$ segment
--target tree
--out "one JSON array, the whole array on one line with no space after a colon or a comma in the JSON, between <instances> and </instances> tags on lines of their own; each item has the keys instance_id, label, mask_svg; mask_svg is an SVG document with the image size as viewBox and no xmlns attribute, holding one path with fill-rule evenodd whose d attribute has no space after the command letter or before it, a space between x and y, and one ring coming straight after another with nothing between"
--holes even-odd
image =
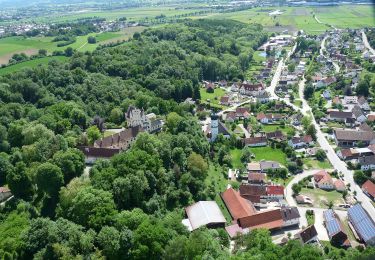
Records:
<instances>
[{"instance_id":1,"label":"tree","mask_svg":"<svg viewBox=\"0 0 375 260\"><path fill-rule=\"evenodd\" d=\"M299 194L302 188L299 184L296 183L292 185L292 189L294 194L297 195Z\"/></svg>"},{"instance_id":2,"label":"tree","mask_svg":"<svg viewBox=\"0 0 375 260\"><path fill-rule=\"evenodd\" d=\"M22 162L18 162L15 167L15 169L8 172L7 177L7 182L12 193L16 198L18 198L26 200L26 201L31 199L34 192L34 188L30 177L26 171L26 164Z\"/></svg>"},{"instance_id":3,"label":"tree","mask_svg":"<svg viewBox=\"0 0 375 260\"><path fill-rule=\"evenodd\" d=\"M295 70L295 63L290 63L288 66L288 71L290 72L294 72Z\"/></svg>"},{"instance_id":4,"label":"tree","mask_svg":"<svg viewBox=\"0 0 375 260\"><path fill-rule=\"evenodd\" d=\"M103 251L103 254L109 259L117 259L120 257L119 253L121 245L120 244L120 232L117 231L114 227L104 226L99 233L97 237L97 240L100 247Z\"/></svg>"},{"instance_id":5,"label":"tree","mask_svg":"<svg viewBox=\"0 0 375 260\"><path fill-rule=\"evenodd\" d=\"M11 172L13 167L9 160L9 159L8 155L4 153L0 153L0 186L2 186L6 183L6 179L9 172Z\"/></svg>"},{"instance_id":6,"label":"tree","mask_svg":"<svg viewBox=\"0 0 375 260\"><path fill-rule=\"evenodd\" d=\"M320 161L324 161L327 157L325 152L321 149L319 149L316 153L316 155L315 155L318 160Z\"/></svg>"},{"instance_id":7,"label":"tree","mask_svg":"<svg viewBox=\"0 0 375 260\"><path fill-rule=\"evenodd\" d=\"M89 144L93 145L92 144L101 137L101 134L99 130L96 126L90 126L87 130L87 135L89 143Z\"/></svg>"},{"instance_id":8,"label":"tree","mask_svg":"<svg viewBox=\"0 0 375 260\"><path fill-rule=\"evenodd\" d=\"M312 98L314 92L314 88L313 86L309 84L309 85L306 86L304 90L304 98L307 100L311 98Z\"/></svg>"},{"instance_id":9,"label":"tree","mask_svg":"<svg viewBox=\"0 0 375 260\"><path fill-rule=\"evenodd\" d=\"M121 124L124 118L124 115L121 109L119 108L115 108L111 110L110 117L110 121L116 124Z\"/></svg>"},{"instance_id":10,"label":"tree","mask_svg":"<svg viewBox=\"0 0 375 260\"><path fill-rule=\"evenodd\" d=\"M39 49L38 54L41 56L47 56L47 50L43 49Z\"/></svg>"},{"instance_id":11,"label":"tree","mask_svg":"<svg viewBox=\"0 0 375 260\"><path fill-rule=\"evenodd\" d=\"M357 86L356 89L357 95L361 95L366 97L368 96L370 92L369 91L369 82L366 80L360 80L360 81Z\"/></svg>"},{"instance_id":12,"label":"tree","mask_svg":"<svg viewBox=\"0 0 375 260\"><path fill-rule=\"evenodd\" d=\"M72 148L67 149L69 150L63 151L59 151L53 155L53 163L59 167L61 169L64 176L64 183L66 184L70 182L74 177L78 177L79 176L83 173L85 166L85 160L84 155L80 150Z\"/></svg>"},{"instance_id":13,"label":"tree","mask_svg":"<svg viewBox=\"0 0 375 260\"><path fill-rule=\"evenodd\" d=\"M72 47L67 47L69 48L66 48L64 52L65 52L65 56L69 57L73 56L74 51Z\"/></svg>"},{"instance_id":14,"label":"tree","mask_svg":"<svg viewBox=\"0 0 375 260\"><path fill-rule=\"evenodd\" d=\"M306 132L309 136L310 134L311 136L315 141L316 139L316 133L317 131L314 124L310 124L306 131Z\"/></svg>"},{"instance_id":15,"label":"tree","mask_svg":"<svg viewBox=\"0 0 375 260\"><path fill-rule=\"evenodd\" d=\"M360 170L356 170L353 177L355 181L358 185L362 185L363 183L367 181L368 178L367 177L364 172Z\"/></svg>"},{"instance_id":16,"label":"tree","mask_svg":"<svg viewBox=\"0 0 375 260\"><path fill-rule=\"evenodd\" d=\"M200 179L205 179L208 169L208 165L206 161L204 160L202 156L193 152L187 159L187 165L188 169L194 177L196 177Z\"/></svg>"},{"instance_id":17,"label":"tree","mask_svg":"<svg viewBox=\"0 0 375 260\"><path fill-rule=\"evenodd\" d=\"M166 125L171 132L174 133L177 129L178 126L183 119L181 116L174 112L167 114Z\"/></svg>"},{"instance_id":18,"label":"tree","mask_svg":"<svg viewBox=\"0 0 375 260\"><path fill-rule=\"evenodd\" d=\"M61 187L64 183L64 177L62 172L60 168L54 164L47 162L38 166L36 170L36 183L38 187L38 189L46 193L52 197L56 196L58 193Z\"/></svg>"},{"instance_id":19,"label":"tree","mask_svg":"<svg viewBox=\"0 0 375 260\"><path fill-rule=\"evenodd\" d=\"M89 44L95 44L97 42L96 37L92 36L89 36L87 40Z\"/></svg>"}]
</instances>

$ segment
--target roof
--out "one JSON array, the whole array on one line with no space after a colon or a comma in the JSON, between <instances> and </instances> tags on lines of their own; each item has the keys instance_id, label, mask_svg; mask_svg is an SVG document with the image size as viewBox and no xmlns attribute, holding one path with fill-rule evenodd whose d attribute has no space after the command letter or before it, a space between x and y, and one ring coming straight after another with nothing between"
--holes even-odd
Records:
<instances>
[{"instance_id":1,"label":"roof","mask_svg":"<svg viewBox=\"0 0 375 260\"><path fill-rule=\"evenodd\" d=\"M375 225L372 219L371 218L362 206L361 204L357 204L348 209L348 216L350 220L356 231L362 239L366 242L374 238L375 236Z\"/></svg>"},{"instance_id":2,"label":"roof","mask_svg":"<svg viewBox=\"0 0 375 260\"><path fill-rule=\"evenodd\" d=\"M91 147L84 146L78 148L83 152L86 157L105 158L109 158L120 152L120 149L118 148L103 148Z\"/></svg>"},{"instance_id":3,"label":"roof","mask_svg":"<svg viewBox=\"0 0 375 260\"><path fill-rule=\"evenodd\" d=\"M328 173L322 177L318 182L318 184L324 184L326 183L333 184L333 181L330 175Z\"/></svg>"},{"instance_id":4,"label":"roof","mask_svg":"<svg viewBox=\"0 0 375 260\"><path fill-rule=\"evenodd\" d=\"M333 118L337 118L341 119L352 118L352 112L348 112L336 111L330 111L329 114L330 117Z\"/></svg>"},{"instance_id":5,"label":"roof","mask_svg":"<svg viewBox=\"0 0 375 260\"><path fill-rule=\"evenodd\" d=\"M290 220L297 219L295 218L300 218L300 215L297 207L282 207L281 210L282 217L284 222Z\"/></svg>"},{"instance_id":6,"label":"roof","mask_svg":"<svg viewBox=\"0 0 375 260\"><path fill-rule=\"evenodd\" d=\"M369 114L367 117L368 121L375 121L375 114Z\"/></svg>"},{"instance_id":7,"label":"roof","mask_svg":"<svg viewBox=\"0 0 375 260\"><path fill-rule=\"evenodd\" d=\"M375 165L375 155L371 155L369 156L365 156L359 157L358 162L361 165Z\"/></svg>"},{"instance_id":8,"label":"roof","mask_svg":"<svg viewBox=\"0 0 375 260\"><path fill-rule=\"evenodd\" d=\"M267 161L263 160L261 161L260 162L260 166L261 170L273 169L277 169L280 168L280 164L278 162L272 161Z\"/></svg>"},{"instance_id":9,"label":"roof","mask_svg":"<svg viewBox=\"0 0 375 260\"><path fill-rule=\"evenodd\" d=\"M373 197L375 197L375 185L371 180L367 180L362 186L362 189L367 192L367 193Z\"/></svg>"},{"instance_id":10,"label":"roof","mask_svg":"<svg viewBox=\"0 0 375 260\"><path fill-rule=\"evenodd\" d=\"M260 182L265 180L265 174L261 173L251 173L251 171L248 175L248 180L251 181L256 181Z\"/></svg>"},{"instance_id":11,"label":"roof","mask_svg":"<svg viewBox=\"0 0 375 260\"><path fill-rule=\"evenodd\" d=\"M239 192L231 188L229 188L221 194L221 198L222 198L225 204L233 219L236 220L239 218L251 215L256 213L255 209L251 203L247 201L239 195Z\"/></svg>"},{"instance_id":12,"label":"roof","mask_svg":"<svg viewBox=\"0 0 375 260\"><path fill-rule=\"evenodd\" d=\"M215 201L200 201L190 206L185 209L193 230L206 225L208 224L221 223L226 223L226 221L219 207Z\"/></svg>"},{"instance_id":13,"label":"roof","mask_svg":"<svg viewBox=\"0 0 375 260\"><path fill-rule=\"evenodd\" d=\"M242 229L237 223L229 226L226 226L225 229L230 237L233 238L240 234L248 233L248 230L246 229Z\"/></svg>"},{"instance_id":14,"label":"roof","mask_svg":"<svg viewBox=\"0 0 375 260\"><path fill-rule=\"evenodd\" d=\"M256 163L248 163L247 166L247 170L250 171L259 171L261 170L261 166L260 163L254 162Z\"/></svg>"},{"instance_id":15,"label":"roof","mask_svg":"<svg viewBox=\"0 0 375 260\"><path fill-rule=\"evenodd\" d=\"M224 136L226 135L230 135L230 133L228 129L226 127L222 122L219 122L218 125L218 132L219 134L223 134Z\"/></svg>"},{"instance_id":16,"label":"roof","mask_svg":"<svg viewBox=\"0 0 375 260\"><path fill-rule=\"evenodd\" d=\"M266 190L267 191L267 195L284 195L284 188L283 186L269 185Z\"/></svg>"},{"instance_id":17,"label":"roof","mask_svg":"<svg viewBox=\"0 0 375 260\"><path fill-rule=\"evenodd\" d=\"M283 225L283 220L280 209L274 209L276 210L265 211L239 219L238 220L239 225L243 228L248 228L252 230L252 229L261 228L272 229L281 228Z\"/></svg>"},{"instance_id":18,"label":"roof","mask_svg":"<svg viewBox=\"0 0 375 260\"><path fill-rule=\"evenodd\" d=\"M261 137L253 137L242 139L244 140L244 144L246 145L257 144L263 143L267 143L267 138L263 136Z\"/></svg>"},{"instance_id":19,"label":"roof","mask_svg":"<svg viewBox=\"0 0 375 260\"><path fill-rule=\"evenodd\" d=\"M242 196L255 196L253 195L259 196L263 196L267 195L265 186L257 185L245 184L241 184L239 188L240 194Z\"/></svg>"},{"instance_id":20,"label":"roof","mask_svg":"<svg viewBox=\"0 0 375 260\"><path fill-rule=\"evenodd\" d=\"M323 212L323 216L325 221L325 225L329 236L331 238L335 235L340 232L345 233L345 231L344 231L341 223L334 211L331 209L330 209Z\"/></svg>"},{"instance_id":21,"label":"roof","mask_svg":"<svg viewBox=\"0 0 375 260\"><path fill-rule=\"evenodd\" d=\"M312 225L304 229L300 232L295 235L298 237L303 241L301 242L305 243L307 242L318 235L314 225Z\"/></svg>"},{"instance_id":22,"label":"roof","mask_svg":"<svg viewBox=\"0 0 375 260\"><path fill-rule=\"evenodd\" d=\"M352 151L351 149L342 149L340 150L342 157L343 157L345 158L353 156Z\"/></svg>"},{"instance_id":23,"label":"roof","mask_svg":"<svg viewBox=\"0 0 375 260\"><path fill-rule=\"evenodd\" d=\"M277 130L276 131L267 133L266 134L267 139L284 139L287 137L281 132L283 131Z\"/></svg>"},{"instance_id":24,"label":"roof","mask_svg":"<svg viewBox=\"0 0 375 260\"><path fill-rule=\"evenodd\" d=\"M322 170L314 174L314 180L318 182L326 175L329 174L324 170Z\"/></svg>"},{"instance_id":25,"label":"roof","mask_svg":"<svg viewBox=\"0 0 375 260\"><path fill-rule=\"evenodd\" d=\"M334 183L335 189L341 190L339 189L345 189L346 187L345 183L341 180L339 179L337 179Z\"/></svg>"},{"instance_id":26,"label":"roof","mask_svg":"<svg viewBox=\"0 0 375 260\"><path fill-rule=\"evenodd\" d=\"M337 139L339 140L358 141L368 141L368 142L374 139L375 139L375 134L374 132L353 130L345 129L334 129L334 133Z\"/></svg>"},{"instance_id":27,"label":"roof","mask_svg":"<svg viewBox=\"0 0 375 260\"><path fill-rule=\"evenodd\" d=\"M372 131L372 128L365 122L363 123L359 126L359 130L366 131Z\"/></svg>"},{"instance_id":28,"label":"roof","mask_svg":"<svg viewBox=\"0 0 375 260\"><path fill-rule=\"evenodd\" d=\"M143 131L141 127L142 126L136 126L124 130L118 133L116 133L107 137L102 138L94 142L94 147L99 148L119 148L121 149L127 146L129 141L136 137L139 133Z\"/></svg>"}]
</instances>

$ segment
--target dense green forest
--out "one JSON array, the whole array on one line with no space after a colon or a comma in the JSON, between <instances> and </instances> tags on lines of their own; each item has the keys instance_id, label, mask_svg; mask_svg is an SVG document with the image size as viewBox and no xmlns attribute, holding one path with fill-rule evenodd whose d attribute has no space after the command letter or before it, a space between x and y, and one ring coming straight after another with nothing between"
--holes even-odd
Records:
<instances>
[{"instance_id":1,"label":"dense green forest","mask_svg":"<svg viewBox=\"0 0 375 260\"><path fill-rule=\"evenodd\" d=\"M7 259L229 259L229 240L225 230L200 230L190 234L181 223L184 207L198 200L212 199L215 195L204 183L208 173L210 147L196 120L192 115L193 107L180 102L189 97L199 98L199 84L201 80L242 79L252 57L253 51L265 41L267 36L259 25L248 26L229 21L201 20L149 29L140 34L136 33L133 40L115 48L103 48L92 53L75 53L67 63L52 62L48 65L21 71L0 78L0 184L9 186L15 198L1 208L0 221L0 257ZM97 161L88 176L84 175L84 156L76 147L90 142L84 132L100 118L105 119L107 127L123 125L124 121L123 115L130 104L165 117L165 129L157 135L141 133L129 151L114 156L110 161ZM233 259L322 259L327 256L332 259L354 259L374 255L374 249L344 251L327 247L324 251L292 241L284 247L274 245L267 231L259 230L241 238L234 250Z\"/></svg>"}]
</instances>

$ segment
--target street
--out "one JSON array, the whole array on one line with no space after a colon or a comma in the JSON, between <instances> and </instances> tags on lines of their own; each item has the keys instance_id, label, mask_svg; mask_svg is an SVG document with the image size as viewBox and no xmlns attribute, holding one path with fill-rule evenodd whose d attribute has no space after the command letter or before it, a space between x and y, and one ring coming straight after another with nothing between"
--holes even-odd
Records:
<instances>
[{"instance_id":1,"label":"street","mask_svg":"<svg viewBox=\"0 0 375 260\"><path fill-rule=\"evenodd\" d=\"M373 55L375 55L375 51L370 45L368 41L367 36L363 30L362 31L362 39L365 46L371 53Z\"/></svg>"}]
</instances>

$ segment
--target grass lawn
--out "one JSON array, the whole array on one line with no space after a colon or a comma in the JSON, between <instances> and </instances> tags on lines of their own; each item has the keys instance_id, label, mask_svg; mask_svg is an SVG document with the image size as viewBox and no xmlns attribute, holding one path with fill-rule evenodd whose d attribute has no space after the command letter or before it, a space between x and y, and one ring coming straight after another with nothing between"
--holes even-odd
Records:
<instances>
[{"instance_id":1,"label":"grass lawn","mask_svg":"<svg viewBox=\"0 0 375 260\"><path fill-rule=\"evenodd\" d=\"M215 88L214 93L208 93L205 88L200 88L201 101L208 104L209 103L213 106L221 108L225 106L220 105L220 98L226 94L225 90L224 90L220 88Z\"/></svg>"},{"instance_id":2,"label":"grass lawn","mask_svg":"<svg viewBox=\"0 0 375 260\"><path fill-rule=\"evenodd\" d=\"M314 159L308 158L306 158L302 160L305 166L306 165L308 169L329 169L333 168L329 161L326 158L326 160L322 162Z\"/></svg>"},{"instance_id":3,"label":"grass lawn","mask_svg":"<svg viewBox=\"0 0 375 260\"><path fill-rule=\"evenodd\" d=\"M305 214L305 215L309 226L314 224L315 222L315 213L311 214L313 215L307 213L307 210Z\"/></svg>"},{"instance_id":4,"label":"grass lawn","mask_svg":"<svg viewBox=\"0 0 375 260\"><path fill-rule=\"evenodd\" d=\"M263 130L267 133L277 131L275 130L279 130L281 131L285 134L287 135L290 132L294 131L294 128L290 126L286 125L283 127L280 125L262 125Z\"/></svg>"},{"instance_id":5,"label":"grass lawn","mask_svg":"<svg viewBox=\"0 0 375 260\"><path fill-rule=\"evenodd\" d=\"M232 164L233 168L243 168L244 166L244 165L241 161L242 150L240 149L234 149L230 151L230 153L232 160Z\"/></svg>"},{"instance_id":6,"label":"grass lawn","mask_svg":"<svg viewBox=\"0 0 375 260\"><path fill-rule=\"evenodd\" d=\"M105 136L103 137L107 137L112 135L116 133L115 132L107 130L106 130L103 135Z\"/></svg>"},{"instance_id":7,"label":"grass lawn","mask_svg":"<svg viewBox=\"0 0 375 260\"><path fill-rule=\"evenodd\" d=\"M23 62L13 65L6 67L0 69L0 76L8 74L12 72L18 71L24 68L31 68L36 67L40 65L44 65L49 63L50 61L55 60L60 61L64 61L68 59L67 57L63 56L55 56L51 57L46 57L32 60Z\"/></svg>"},{"instance_id":8,"label":"grass lawn","mask_svg":"<svg viewBox=\"0 0 375 260\"><path fill-rule=\"evenodd\" d=\"M343 197L342 199L342 194L334 190L332 191L328 191L322 190L318 188L314 189L304 188L303 187L300 193L300 194L305 195L311 198L315 207L326 208L328 208L328 204L331 200L333 203L333 205L337 205L344 202Z\"/></svg>"},{"instance_id":9,"label":"grass lawn","mask_svg":"<svg viewBox=\"0 0 375 260\"><path fill-rule=\"evenodd\" d=\"M279 184L284 186L288 185L288 184L293 178L293 176L290 176L292 177L288 177L287 179L280 179L278 178L274 179L270 179L266 178L267 180L271 180L274 183Z\"/></svg>"},{"instance_id":10,"label":"grass lawn","mask_svg":"<svg viewBox=\"0 0 375 260\"><path fill-rule=\"evenodd\" d=\"M284 165L286 165L287 161L287 157L286 157L285 153L281 152L283 151L279 149L274 149L270 147L257 147L253 148L250 148L251 152L255 155L255 161L266 160L276 161Z\"/></svg>"}]
</instances>

